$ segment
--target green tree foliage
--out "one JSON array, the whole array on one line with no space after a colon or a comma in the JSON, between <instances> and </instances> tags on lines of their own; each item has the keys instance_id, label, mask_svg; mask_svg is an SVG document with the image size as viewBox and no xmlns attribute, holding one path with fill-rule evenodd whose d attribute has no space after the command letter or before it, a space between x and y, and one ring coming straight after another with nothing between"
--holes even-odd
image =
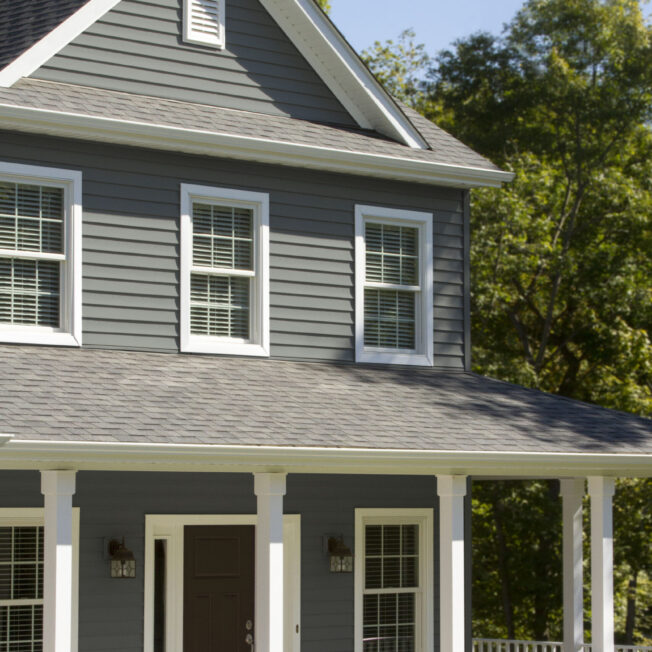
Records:
<instances>
[{"instance_id":1,"label":"green tree foliage","mask_svg":"<svg viewBox=\"0 0 652 652\"><path fill-rule=\"evenodd\" d=\"M329 13L331 9L330 1L328 0L316 0L317 3L322 9L325 13Z\"/></svg>"},{"instance_id":2,"label":"green tree foliage","mask_svg":"<svg viewBox=\"0 0 652 652\"><path fill-rule=\"evenodd\" d=\"M369 48L362 52L362 57L376 77L395 98L417 109L424 100L422 81L431 64L430 57L426 54L424 44L415 44L415 32L411 29L406 29L399 36L398 41L388 40L384 43L377 41Z\"/></svg>"}]
</instances>

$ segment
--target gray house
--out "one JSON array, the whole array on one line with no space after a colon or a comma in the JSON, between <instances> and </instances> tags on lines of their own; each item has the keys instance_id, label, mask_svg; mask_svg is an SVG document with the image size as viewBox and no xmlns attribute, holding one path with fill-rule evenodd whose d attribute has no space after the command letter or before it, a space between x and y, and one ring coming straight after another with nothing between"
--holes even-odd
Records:
<instances>
[{"instance_id":1,"label":"gray house","mask_svg":"<svg viewBox=\"0 0 652 652\"><path fill-rule=\"evenodd\" d=\"M510 176L389 96L312 0L1 0L0 10L0 370L0 652L413 652L463 652L470 647L470 478L560 477L564 508L565 652L582 652L582 497L587 476L591 502L593 652L613 651L611 499L615 477L652 475L652 426L645 420L480 377L470 372L469 305L469 188L509 181Z\"/></svg>"}]
</instances>

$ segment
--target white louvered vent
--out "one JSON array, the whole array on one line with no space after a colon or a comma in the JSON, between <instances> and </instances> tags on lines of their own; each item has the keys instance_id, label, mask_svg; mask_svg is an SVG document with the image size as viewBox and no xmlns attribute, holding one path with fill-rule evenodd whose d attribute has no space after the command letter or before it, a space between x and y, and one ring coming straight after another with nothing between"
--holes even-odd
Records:
<instances>
[{"instance_id":1,"label":"white louvered vent","mask_svg":"<svg viewBox=\"0 0 652 652\"><path fill-rule=\"evenodd\" d=\"M223 48L225 44L225 0L184 0L184 38L186 42Z\"/></svg>"}]
</instances>

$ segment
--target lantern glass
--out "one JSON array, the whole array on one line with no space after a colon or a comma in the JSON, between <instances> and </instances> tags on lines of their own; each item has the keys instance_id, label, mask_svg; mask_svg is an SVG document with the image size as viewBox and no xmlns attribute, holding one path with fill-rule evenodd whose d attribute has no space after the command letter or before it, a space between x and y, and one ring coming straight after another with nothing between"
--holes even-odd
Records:
<instances>
[{"instance_id":1,"label":"lantern glass","mask_svg":"<svg viewBox=\"0 0 652 652\"><path fill-rule=\"evenodd\" d=\"M112 540L109 544L109 553L111 558L110 569L112 578L136 578L136 562L133 553L125 547L124 541Z\"/></svg>"},{"instance_id":2,"label":"lantern glass","mask_svg":"<svg viewBox=\"0 0 652 652\"><path fill-rule=\"evenodd\" d=\"M344 573L353 571L353 556L351 550L344 545L342 538L330 538L328 542L330 565L330 571L334 573Z\"/></svg>"}]
</instances>

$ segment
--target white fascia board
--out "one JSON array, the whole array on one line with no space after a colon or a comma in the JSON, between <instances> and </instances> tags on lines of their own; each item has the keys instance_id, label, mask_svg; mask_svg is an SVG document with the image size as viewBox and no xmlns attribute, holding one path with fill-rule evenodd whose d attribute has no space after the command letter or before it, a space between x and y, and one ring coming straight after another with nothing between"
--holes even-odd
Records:
<instances>
[{"instance_id":1,"label":"white fascia board","mask_svg":"<svg viewBox=\"0 0 652 652\"><path fill-rule=\"evenodd\" d=\"M0 469L128 470L135 471L191 471L204 472L227 471L248 472L390 474L423 475L443 474L489 477L548 478L581 477L597 475L615 477L652 477L652 454L571 453L419 450L268 446L204 445L72 441L18 440L14 438L0 449Z\"/></svg>"},{"instance_id":2,"label":"white fascia board","mask_svg":"<svg viewBox=\"0 0 652 652\"><path fill-rule=\"evenodd\" d=\"M90 0L53 30L47 34L11 63L0 71L0 87L11 87L16 81L31 74L89 27L117 4L121 0Z\"/></svg>"},{"instance_id":3,"label":"white fascia board","mask_svg":"<svg viewBox=\"0 0 652 652\"><path fill-rule=\"evenodd\" d=\"M236 135L86 115L4 104L0 104L0 116L3 128L64 137L204 155L324 170L335 172L463 188L490 186L497 187L512 180L513 173L496 170L410 159L408 154L402 158Z\"/></svg>"},{"instance_id":4,"label":"white fascia board","mask_svg":"<svg viewBox=\"0 0 652 652\"><path fill-rule=\"evenodd\" d=\"M263 5L345 108L362 128L372 128L413 148L427 149L428 145L417 130L371 73L339 32L312 0L260 0Z\"/></svg>"}]
</instances>

